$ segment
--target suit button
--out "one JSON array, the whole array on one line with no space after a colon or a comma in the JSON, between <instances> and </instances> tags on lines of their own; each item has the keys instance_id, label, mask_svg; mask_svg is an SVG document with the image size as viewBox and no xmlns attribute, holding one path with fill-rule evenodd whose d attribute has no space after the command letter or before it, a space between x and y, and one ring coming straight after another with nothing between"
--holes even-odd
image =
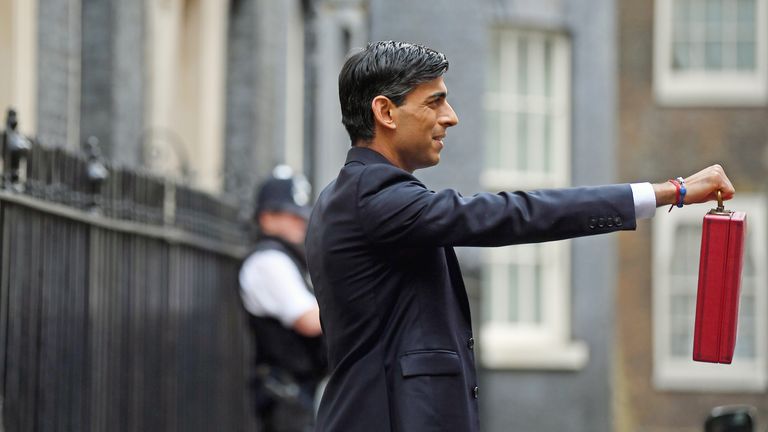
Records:
<instances>
[{"instance_id":1,"label":"suit button","mask_svg":"<svg viewBox=\"0 0 768 432\"><path fill-rule=\"evenodd\" d=\"M606 221L606 226L609 227L613 227L614 223L614 219L610 217L608 217Z\"/></svg>"},{"instance_id":2,"label":"suit button","mask_svg":"<svg viewBox=\"0 0 768 432\"><path fill-rule=\"evenodd\" d=\"M605 219L604 217L600 217L598 220L598 227L601 228L605 227Z\"/></svg>"},{"instance_id":3,"label":"suit button","mask_svg":"<svg viewBox=\"0 0 768 432\"><path fill-rule=\"evenodd\" d=\"M596 226L597 222L597 218L593 217L591 217L588 222L588 226L590 229L594 229Z\"/></svg>"},{"instance_id":4,"label":"suit button","mask_svg":"<svg viewBox=\"0 0 768 432\"><path fill-rule=\"evenodd\" d=\"M614 219L614 224L617 226L621 226L622 224L622 220L620 216L616 216Z\"/></svg>"},{"instance_id":5,"label":"suit button","mask_svg":"<svg viewBox=\"0 0 768 432\"><path fill-rule=\"evenodd\" d=\"M473 387L472 392L474 399L478 399L478 396L479 390L478 386L474 386L474 389Z\"/></svg>"},{"instance_id":6,"label":"suit button","mask_svg":"<svg viewBox=\"0 0 768 432\"><path fill-rule=\"evenodd\" d=\"M467 342L467 345L470 350L473 350L474 346L474 338L472 337L470 337Z\"/></svg>"}]
</instances>

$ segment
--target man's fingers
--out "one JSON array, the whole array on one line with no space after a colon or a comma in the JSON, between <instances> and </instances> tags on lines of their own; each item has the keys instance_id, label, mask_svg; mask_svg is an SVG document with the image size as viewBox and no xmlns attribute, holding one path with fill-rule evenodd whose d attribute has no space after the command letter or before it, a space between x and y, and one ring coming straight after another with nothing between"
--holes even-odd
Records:
<instances>
[{"instance_id":1,"label":"man's fingers","mask_svg":"<svg viewBox=\"0 0 768 432\"><path fill-rule=\"evenodd\" d=\"M735 190L731 182L720 165L718 164L713 165L714 190L713 195L715 200L717 196L717 190L721 191L723 201L724 200L728 200L732 198L735 194Z\"/></svg>"},{"instance_id":2,"label":"man's fingers","mask_svg":"<svg viewBox=\"0 0 768 432\"><path fill-rule=\"evenodd\" d=\"M689 191L690 195L685 196L688 203L699 203L717 200L717 190L721 191L723 200L730 200L735 194L735 190L730 180L721 165L715 164L696 173L686 179L686 183L689 187Z\"/></svg>"}]
</instances>

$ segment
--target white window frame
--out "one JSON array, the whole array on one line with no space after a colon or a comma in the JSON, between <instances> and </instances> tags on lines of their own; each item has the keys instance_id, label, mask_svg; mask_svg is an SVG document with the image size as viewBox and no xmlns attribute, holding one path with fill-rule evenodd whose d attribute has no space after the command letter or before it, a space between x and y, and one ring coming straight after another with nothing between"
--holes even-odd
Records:
<instances>
[{"instance_id":1,"label":"white window frame","mask_svg":"<svg viewBox=\"0 0 768 432\"><path fill-rule=\"evenodd\" d=\"M571 244L568 240L531 245L524 245L484 249L484 272L488 282L483 284L486 298L484 314L487 318L480 327L482 365L487 368L514 369L576 370L584 367L588 359L588 349L584 342L571 340L570 287ZM482 187L492 191L564 187L570 184L570 123L571 67L570 40L564 35L542 31L503 28L497 29L507 50L516 51L516 38L523 36L539 43L547 37L553 42L552 93L555 114L552 126L552 173L547 173L485 168L481 176ZM519 263L527 248L547 258L537 261L543 266L541 288L541 325L509 322L505 319L507 315L509 284L503 275L493 269L494 265ZM487 91L485 101L486 111L513 111L522 104L531 104L535 107L545 102L529 97L525 101L513 94ZM517 70L510 55L502 54L500 69L506 71ZM540 70L535 69L534 62L529 62L528 76L534 79L543 75ZM523 112L533 112L530 106Z\"/></svg>"},{"instance_id":2,"label":"white window frame","mask_svg":"<svg viewBox=\"0 0 768 432\"><path fill-rule=\"evenodd\" d=\"M654 91L657 102L663 105L676 106L764 106L768 101L768 0L756 0L756 67L754 72L735 72L675 71L670 62L672 51L672 38L673 2L678 0L655 0L654 51Z\"/></svg>"},{"instance_id":3,"label":"white window frame","mask_svg":"<svg viewBox=\"0 0 768 432\"><path fill-rule=\"evenodd\" d=\"M484 322L481 330L483 366L490 368L550 369L559 370L576 370L581 368L587 363L588 353L586 344L581 341L570 340L570 241L559 241L538 244L489 249L486 252L486 261L489 265L515 263L508 258L512 248L541 248L538 253L548 258L543 262L541 292L542 315L541 319L542 325L518 324L508 322L497 317L506 316L509 302L507 281L496 272L487 271L491 279L484 294L492 299L490 303L489 319Z\"/></svg>"},{"instance_id":4,"label":"white window frame","mask_svg":"<svg viewBox=\"0 0 768 432\"><path fill-rule=\"evenodd\" d=\"M761 195L740 193L733 201L726 202L726 208L747 212L747 235L750 239L749 246L754 260L755 274L755 358L752 362L735 357L732 364L724 365L696 362L691 358L681 359L670 354L670 294L671 284L668 270L675 259L672 255L674 234L677 226L681 224L701 224L706 209L699 206L676 208L670 213L656 216L653 226L653 363L653 385L660 390L738 392L764 392L768 385L766 341L768 337L767 326L768 305L765 287L767 282L765 265L767 261L766 248L766 211L765 200Z\"/></svg>"},{"instance_id":5,"label":"white window frame","mask_svg":"<svg viewBox=\"0 0 768 432\"><path fill-rule=\"evenodd\" d=\"M488 190L506 189L512 186L518 189L528 190L538 188L566 187L570 182L571 145L570 141L571 75L571 45L567 35L541 31L514 29L500 29L494 31L503 32L502 37L509 50L516 50L516 38L524 36L530 39L550 38L553 42L552 89L554 112L553 121L552 160L554 176L548 173L538 173L505 169L485 169L481 175L481 184ZM485 112L495 111L514 110L518 107L528 105L526 112L532 112L539 109L544 102L531 97L521 98L515 94L495 93L487 90L485 97ZM504 55L500 60L502 70L509 71L517 69L511 55ZM544 74L529 62L528 76L535 80ZM515 118L509 121L515 123ZM509 136L510 140L516 139Z\"/></svg>"}]
</instances>

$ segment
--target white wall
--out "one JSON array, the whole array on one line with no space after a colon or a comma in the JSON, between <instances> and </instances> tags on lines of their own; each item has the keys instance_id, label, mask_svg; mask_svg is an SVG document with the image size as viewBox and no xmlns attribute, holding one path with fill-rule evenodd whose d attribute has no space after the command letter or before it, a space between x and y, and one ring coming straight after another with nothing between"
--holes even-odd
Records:
<instances>
[{"instance_id":1,"label":"white wall","mask_svg":"<svg viewBox=\"0 0 768 432\"><path fill-rule=\"evenodd\" d=\"M20 131L29 135L34 134L36 129L36 106L35 102L37 73L36 61L37 33L37 0L0 0L0 110L2 121L0 128L4 128L7 108L12 106L17 112L20 120L19 127Z\"/></svg>"}]
</instances>

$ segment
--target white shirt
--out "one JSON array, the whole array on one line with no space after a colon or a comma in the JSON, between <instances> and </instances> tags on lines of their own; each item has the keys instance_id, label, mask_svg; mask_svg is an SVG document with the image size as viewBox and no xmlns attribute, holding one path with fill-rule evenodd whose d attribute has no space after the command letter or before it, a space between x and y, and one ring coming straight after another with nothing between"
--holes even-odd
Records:
<instances>
[{"instance_id":1,"label":"white shirt","mask_svg":"<svg viewBox=\"0 0 768 432\"><path fill-rule=\"evenodd\" d=\"M285 253L275 250L257 251L247 258L240 269L239 277L241 296L246 310L253 315L261 317L273 317L277 319L287 328L292 328L295 321L305 313L317 307L317 302L315 298L307 289L303 277L292 260Z\"/></svg>"},{"instance_id":2,"label":"white shirt","mask_svg":"<svg viewBox=\"0 0 768 432\"><path fill-rule=\"evenodd\" d=\"M646 182L647 183L634 183L630 185L632 190L635 209L635 215L636 219L644 219L654 217L657 206L655 195L652 185Z\"/></svg>"}]
</instances>

